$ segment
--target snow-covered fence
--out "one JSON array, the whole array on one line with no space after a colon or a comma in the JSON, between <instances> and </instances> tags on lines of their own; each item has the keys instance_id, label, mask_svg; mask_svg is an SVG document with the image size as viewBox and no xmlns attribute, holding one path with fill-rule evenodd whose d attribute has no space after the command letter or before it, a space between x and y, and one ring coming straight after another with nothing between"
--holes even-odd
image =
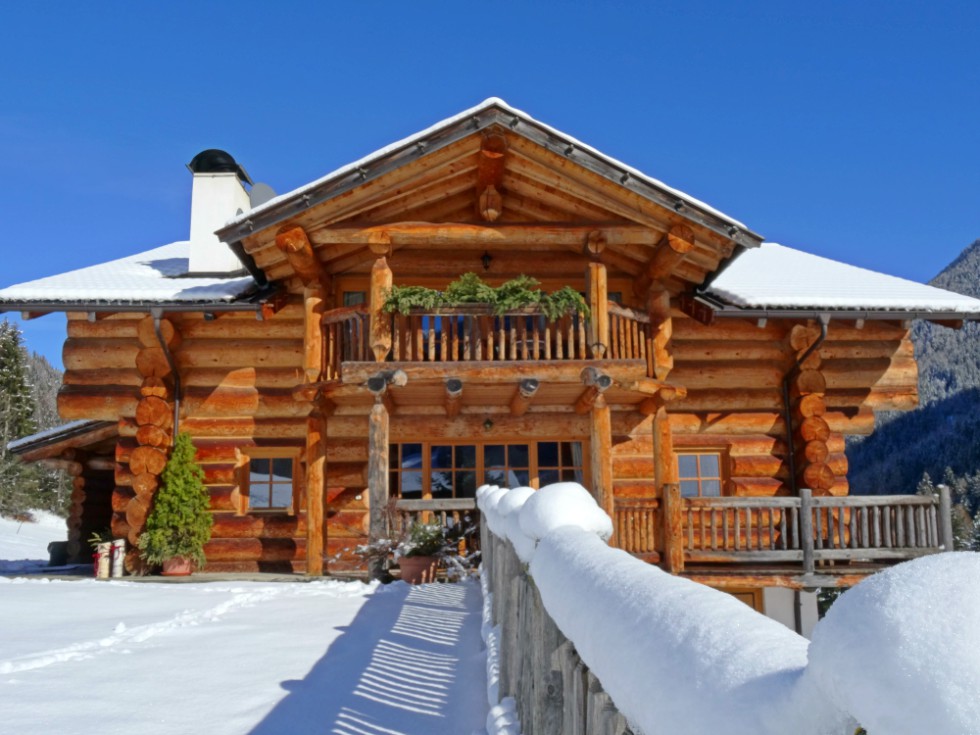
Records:
<instances>
[{"instance_id":1,"label":"snow-covered fence","mask_svg":"<svg viewBox=\"0 0 980 735\"><path fill-rule=\"evenodd\" d=\"M484 516L484 569L495 627L492 636L499 658L498 695L515 698L524 735L606 733L646 735L721 732L733 735L816 735L853 733L858 722L871 731L902 735L973 733L980 716L980 662L975 655L980 646L980 554L952 553L925 557L876 575L842 597L816 628L812 643L726 594L664 572L606 544L612 523L580 485L561 483L540 490L481 488L477 499Z\"/></svg>"}]
</instances>

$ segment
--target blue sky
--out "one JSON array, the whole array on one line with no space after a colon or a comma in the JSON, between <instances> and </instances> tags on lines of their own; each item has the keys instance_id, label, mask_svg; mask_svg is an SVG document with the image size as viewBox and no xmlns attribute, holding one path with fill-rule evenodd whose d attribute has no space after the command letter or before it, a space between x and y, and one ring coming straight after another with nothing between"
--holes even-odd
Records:
<instances>
[{"instance_id":1,"label":"blue sky","mask_svg":"<svg viewBox=\"0 0 980 735\"><path fill-rule=\"evenodd\" d=\"M4 5L0 36L0 287L114 258L187 237L191 178L184 165L204 147L226 148L259 180L282 193L492 95L734 216L773 241L919 281L931 279L980 233L980 3L842 2L801 3L645 2L495 2L219 3L205 2L35 2ZM51 315L22 324L28 346L59 365L64 319Z\"/></svg>"}]
</instances>

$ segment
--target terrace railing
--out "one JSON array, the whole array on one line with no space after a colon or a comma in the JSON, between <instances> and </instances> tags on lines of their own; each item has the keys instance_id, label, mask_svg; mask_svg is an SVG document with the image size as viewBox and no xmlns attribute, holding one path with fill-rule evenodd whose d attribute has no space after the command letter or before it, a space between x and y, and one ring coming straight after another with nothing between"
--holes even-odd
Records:
<instances>
[{"instance_id":1,"label":"terrace railing","mask_svg":"<svg viewBox=\"0 0 980 735\"><path fill-rule=\"evenodd\" d=\"M938 497L913 495L875 496L813 497L809 489L802 490L799 497L715 497L681 498L674 487L665 504L658 499L616 499L617 546L641 556L662 554L670 559L672 547L682 564L755 564L768 563L801 565L803 573L813 573L817 565L827 562L872 562L907 559L953 548L949 492L944 487ZM666 512L676 514L672 522L662 514ZM664 528L673 528L673 533L665 538Z\"/></svg>"},{"instance_id":2,"label":"terrace railing","mask_svg":"<svg viewBox=\"0 0 980 735\"><path fill-rule=\"evenodd\" d=\"M415 311L409 314L386 314L374 316L385 321L384 331L390 333L391 345L386 356L387 361L441 364L467 362L562 361L604 359L652 361L651 332L648 316L609 302L607 313L608 330L596 330L588 317L572 312L552 321L536 306L497 314L484 304ZM367 307L362 305L331 310L323 316L325 380L339 379L342 362L376 360L370 342L371 316Z\"/></svg>"}]
</instances>

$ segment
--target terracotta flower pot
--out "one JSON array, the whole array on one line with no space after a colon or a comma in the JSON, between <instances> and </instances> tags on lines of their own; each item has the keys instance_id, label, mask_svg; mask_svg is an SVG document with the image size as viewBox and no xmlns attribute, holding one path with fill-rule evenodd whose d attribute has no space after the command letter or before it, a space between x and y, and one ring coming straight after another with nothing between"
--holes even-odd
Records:
<instances>
[{"instance_id":1,"label":"terracotta flower pot","mask_svg":"<svg viewBox=\"0 0 980 735\"><path fill-rule=\"evenodd\" d=\"M192 560L185 557L174 557L163 562L162 571L162 576L187 576L192 574Z\"/></svg>"},{"instance_id":2,"label":"terracotta flower pot","mask_svg":"<svg viewBox=\"0 0 980 735\"><path fill-rule=\"evenodd\" d=\"M407 583L415 585L435 581L438 558L431 556L413 556L399 558L399 565L401 572L401 579Z\"/></svg>"}]
</instances>

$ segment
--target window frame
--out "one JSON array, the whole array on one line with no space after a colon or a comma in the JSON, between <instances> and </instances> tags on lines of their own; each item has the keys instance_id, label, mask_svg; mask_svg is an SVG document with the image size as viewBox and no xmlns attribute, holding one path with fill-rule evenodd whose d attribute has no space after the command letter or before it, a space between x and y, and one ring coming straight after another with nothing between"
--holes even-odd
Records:
<instances>
[{"instance_id":1,"label":"window frame","mask_svg":"<svg viewBox=\"0 0 980 735\"><path fill-rule=\"evenodd\" d=\"M277 514L294 516L302 503L303 477L301 461L301 449L297 447L249 447L242 449L242 455L244 460L238 469L239 508L238 515L255 514ZM251 463L253 459L271 460L280 459L292 459L292 488L289 505L261 508L255 508L250 505L250 487L251 483L250 474Z\"/></svg>"},{"instance_id":2,"label":"window frame","mask_svg":"<svg viewBox=\"0 0 980 735\"><path fill-rule=\"evenodd\" d=\"M453 472L474 470L476 474L476 488L486 483L487 465L485 461L485 447L490 446L505 446L522 445L528 447L528 464L529 486L535 489L540 489L541 485L539 473L541 465L549 470L558 470L559 474L565 470L576 469L573 465L566 466L560 461L561 451L559 446L559 467L538 464L538 445L542 443L580 443L582 450L582 460L581 469L583 484L587 484L591 475L589 446L587 440L578 438L538 438L526 441L501 440L452 440L442 439L396 442L391 442L389 446L390 457L398 456L401 461L400 446L417 444L421 446L421 466L417 470L413 467L412 472L421 471L421 491L419 495L410 495L409 499L440 500L432 497L432 469L431 454L433 446L453 446L455 464L455 448L459 446L476 446L476 468L453 467L448 469ZM403 472L402 468L389 467L392 496L402 497L400 480ZM453 499L462 498L467 496L457 496L454 489ZM448 468L437 468L438 472ZM510 470L509 460L506 468ZM526 469L522 467L514 466L518 469Z\"/></svg>"},{"instance_id":3,"label":"window frame","mask_svg":"<svg viewBox=\"0 0 980 735\"><path fill-rule=\"evenodd\" d=\"M730 495L728 478L729 470L729 459L727 451L717 447L690 447L675 452L675 466L679 487L685 481L696 481L698 486L698 495L685 495L681 492L682 497L721 497ZM697 463L698 473L697 477L681 477L681 456L693 456L698 458ZM701 456L713 456L717 458L718 464L718 476L701 475ZM704 495L702 491L702 484L704 480L717 480L719 484L719 490L718 495Z\"/></svg>"}]
</instances>

